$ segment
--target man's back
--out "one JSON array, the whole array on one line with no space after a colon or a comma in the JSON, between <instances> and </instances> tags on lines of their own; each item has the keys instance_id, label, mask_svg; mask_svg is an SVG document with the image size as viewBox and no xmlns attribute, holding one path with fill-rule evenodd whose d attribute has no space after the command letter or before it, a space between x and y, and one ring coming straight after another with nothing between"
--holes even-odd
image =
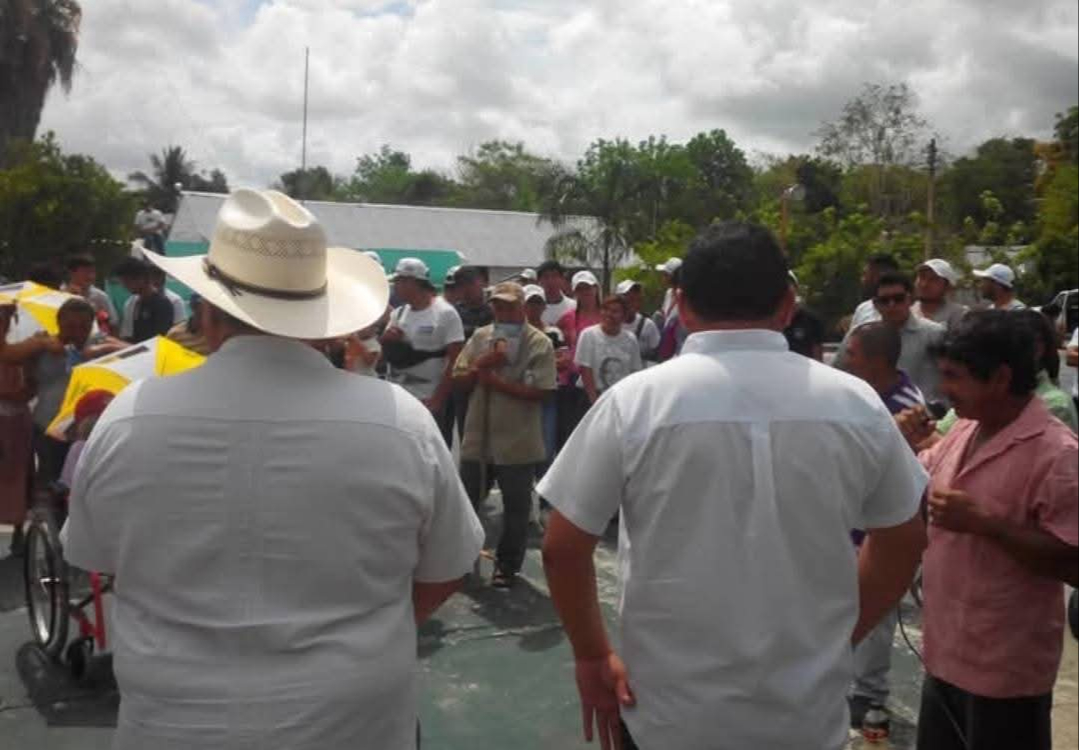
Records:
<instances>
[{"instance_id":1,"label":"man's back","mask_svg":"<svg viewBox=\"0 0 1079 750\"><path fill-rule=\"evenodd\" d=\"M847 721L845 694L850 672L850 638L858 613L857 573L849 530L895 526L915 515L921 472L878 397L866 384L789 351L781 334L750 331L693 334L680 358L627 379L596 405L567 447L569 456L589 456L578 465L555 465L540 491L573 524L594 533L617 508L596 498L620 499L628 546L621 643L638 706L622 714L641 747L690 748L839 748L845 742Z\"/></svg>"},{"instance_id":2,"label":"man's back","mask_svg":"<svg viewBox=\"0 0 1079 750\"><path fill-rule=\"evenodd\" d=\"M190 374L136 385L122 394L95 431L74 486L68 555L81 566L116 572L115 665L123 696L118 748L195 748L286 747L307 750L368 746L399 750L415 739L415 641L411 593L413 580L436 582L457 578L470 569L482 537L461 490L449 456L428 413L396 386L335 371L318 353L298 343L260 337L238 337Z\"/></svg>"}]
</instances>

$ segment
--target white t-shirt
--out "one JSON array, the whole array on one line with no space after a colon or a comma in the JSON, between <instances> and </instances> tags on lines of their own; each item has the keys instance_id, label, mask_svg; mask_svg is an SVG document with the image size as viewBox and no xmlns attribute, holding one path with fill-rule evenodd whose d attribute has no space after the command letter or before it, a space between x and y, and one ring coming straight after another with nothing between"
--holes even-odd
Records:
<instances>
[{"instance_id":1,"label":"white t-shirt","mask_svg":"<svg viewBox=\"0 0 1079 750\"><path fill-rule=\"evenodd\" d=\"M405 340L415 349L421 351L439 351L452 344L465 342L462 322L456 309L441 297L436 297L427 308L417 311L407 305L397 308L391 315L389 325L401 328L405 334ZM446 356L426 360L410 368L390 368L389 379L399 384L419 399L427 399L434 395L446 367Z\"/></svg>"},{"instance_id":2,"label":"white t-shirt","mask_svg":"<svg viewBox=\"0 0 1079 750\"><path fill-rule=\"evenodd\" d=\"M567 312L576 310L577 305L575 300L563 294L561 301L557 303L548 303L543 313L541 318L545 325L551 326L555 326Z\"/></svg>"},{"instance_id":3,"label":"white t-shirt","mask_svg":"<svg viewBox=\"0 0 1079 750\"><path fill-rule=\"evenodd\" d=\"M688 337L681 356L622 381L591 408L536 490L578 528L599 537L619 509L628 537L620 619L622 653L637 700L622 716L641 747L668 750L735 748L838 750L846 745L850 723L846 697L852 674L851 635L858 616L858 571L850 529L895 527L915 517L928 479L879 396L865 382L789 351L782 334L762 331L696 333Z\"/></svg>"},{"instance_id":4,"label":"white t-shirt","mask_svg":"<svg viewBox=\"0 0 1079 750\"><path fill-rule=\"evenodd\" d=\"M646 353L654 352L659 346L661 339L660 331L654 322L638 313L632 322L623 324L623 330L638 338L639 346L642 356ZM640 327L640 337L637 336L638 327Z\"/></svg>"},{"instance_id":5,"label":"white t-shirt","mask_svg":"<svg viewBox=\"0 0 1079 750\"><path fill-rule=\"evenodd\" d=\"M415 746L418 683L412 583L453 581L470 571L483 543L483 531L460 482L455 464L429 412L397 386L334 369L318 351L299 343L259 335L232 338L201 367L175 377L146 380L125 389L102 416L82 454L75 476L63 554L82 568L117 574L111 636L122 704L113 747L117 750L202 750L206 748L286 748L296 750L404 749Z\"/></svg>"},{"instance_id":6,"label":"white t-shirt","mask_svg":"<svg viewBox=\"0 0 1079 750\"><path fill-rule=\"evenodd\" d=\"M142 209L137 212L135 219L135 224L140 232L155 231L159 231L164 222L164 216L158 209Z\"/></svg>"},{"instance_id":7,"label":"white t-shirt","mask_svg":"<svg viewBox=\"0 0 1079 750\"><path fill-rule=\"evenodd\" d=\"M622 329L617 336L609 336L604 333L601 326L597 325L585 329L578 337L574 360L575 365L591 368L597 390L603 392L612 387L625 377L642 369L640 346L633 335ZM577 385L583 389L583 383L579 381Z\"/></svg>"}]
</instances>

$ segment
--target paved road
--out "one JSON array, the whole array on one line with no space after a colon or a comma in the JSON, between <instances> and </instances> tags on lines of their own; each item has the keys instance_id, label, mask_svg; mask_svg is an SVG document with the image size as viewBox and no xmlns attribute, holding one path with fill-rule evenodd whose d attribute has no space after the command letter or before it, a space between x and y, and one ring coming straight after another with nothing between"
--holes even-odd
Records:
<instances>
[{"instance_id":1,"label":"paved road","mask_svg":"<svg viewBox=\"0 0 1079 750\"><path fill-rule=\"evenodd\" d=\"M465 750L512 747L516 750L582 750L587 747L580 738L576 698L572 682L572 658L549 599L540 567L537 535L526 562L524 582L508 594L474 582L453 599L420 631L419 648L424 684L421 712L425 750ZM25 612L22 608L21 570L16 560L0 558L0 748L45 750L108 750L113 732L109 729L85 726L85 722L111 718L111 713L89 705L66 705L53 712L53 720L66 718L76 726L50 726L39 711L27 705L26 692L14 669L15 652L28 637ZM896 719L892 748L911 748L921 680L920 664L897 634L894 655L894 690L892 704ZM1066 663L1057 697L1059 748L1076 748L1076 642L1069 640ZM617 596L614 544L604 544L597 557L601 596L610 615ZM915 610L908 601L903 608L908 634L915 647L922 643ZM490 527L498 526L497 501L492 501ZM7 536L0 532L0 549L7 550ZM862 746L856 738L851 749Z\"/></svg>"}]
</instances>

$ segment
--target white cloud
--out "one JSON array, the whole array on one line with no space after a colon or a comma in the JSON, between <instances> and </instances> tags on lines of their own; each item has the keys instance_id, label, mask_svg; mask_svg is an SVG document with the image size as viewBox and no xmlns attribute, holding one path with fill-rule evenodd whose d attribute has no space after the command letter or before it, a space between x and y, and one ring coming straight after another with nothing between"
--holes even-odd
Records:
<instances>
[{"instance_id":1,"label":"white cloud","mask_svg":"<svg viewBox=\"0 0 1079 750\"><path fill-rule=\"evenodd\" d=\"M921 96L924 112L957 152L997 134L1047 135L1055 113L1076 102L1079 10L1072 0L913 1L908 3L819 0L811 5L782 0L388 0L158 0L97 0L85 3L78 70L71 96L50 95L41 127L55 129L66 148L92 154L118 174L148 167L147 155L171 144L183 145L202 168L222 167L235 184L265 185L300 162L304 46L312 48L308 161L348 174L358 156L388 143L411 153L416 164L450 169L454 157L493 137L524 141L533 149L572 162L595 137L665 135L678 140L704 129L726 128L747 152L811 150L812 132L867 81L908 81Z\"/></svg>"}]
</instances>

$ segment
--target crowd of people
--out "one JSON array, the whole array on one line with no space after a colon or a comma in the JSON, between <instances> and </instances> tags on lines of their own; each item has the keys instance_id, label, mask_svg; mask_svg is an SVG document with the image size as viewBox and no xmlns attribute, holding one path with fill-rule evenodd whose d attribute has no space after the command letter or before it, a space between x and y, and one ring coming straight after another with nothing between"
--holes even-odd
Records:
<instances>
[{"instance_id":1,"label":"crowd of people","mask_svg":"<svg viewBox=\"0 0 1079 750\"><path fill-rule=\"evenodd\" d=\"M415 629L471 575L485 539L478 513L497 483L504 515L490 585L509 590L518 580L538 502L549 590L572 646L587 738L622 749L843 748L849 727L887 728L890 666L898 603L922 565L926 678L918 730L920 750L1049 749L1051 696L1064 638L1064 583L1079 583L1079 502L1075 402L1057 387L1059 336L1050 320L1014 299L1015 273L1001 264L974 273L990 310L967 311L951 297L962 279L946 260L931 259L906 276L892 256L872 256L862 277L866 294L831 366L825 364L823 325L802 303L785 255L766 228L735 222L714 225L658 270L668 282L663 302L651 318L642 313L642 283L626 279L607 297L594 274L549 261L496 284L478 267L451 269L441 294L422 260L401 259L387 280L378 257L329 247L315 217L280 193L239 191L226 202L207 257L171 258L151 253L116 270L133 297L119 320L120 336L185 335L213 356L188 374L130 385L101 414L75 470L64 552L73 564L117 575L115 663L122 694L118 748L233 748L249 744L309 749L416 745ZM50 370L94 354L93 324L113 326L114 310L94 306L92 273L68 281L78 298L61 310L61 333L2 347L0 408L49 398ZM598 599L593 553L614 522L619 528L621 651L612 648ZM167 272L196 292L191 319L177 316L159 273ZM54 468L60 446L42 444L37 462Z\"/></svg>"}]
</instances>

